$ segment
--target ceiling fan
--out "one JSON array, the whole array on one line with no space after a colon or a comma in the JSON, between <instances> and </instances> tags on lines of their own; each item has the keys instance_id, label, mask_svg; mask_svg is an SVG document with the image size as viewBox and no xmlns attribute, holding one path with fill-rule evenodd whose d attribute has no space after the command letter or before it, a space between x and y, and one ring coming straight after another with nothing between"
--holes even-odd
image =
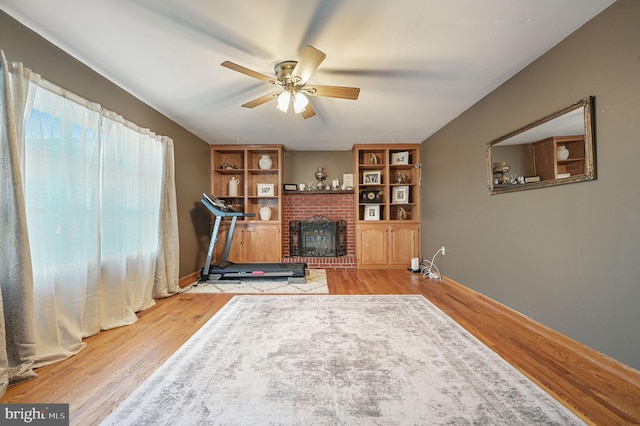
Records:
<instances>
[{"instance_id":1,"label":"ceiling fan","mask_svg":"<svg viewBox=\"0 0 640 426\"><path fill-rule=\"evenodd\" d=\"M275 78L263 74L228 61L222 62L222 66L279 87L278 91L267 94L241 105L246 108L252 108L277 99L277 109L286 113L290 104L293 104L295 114L301 114L306 119L317 115L306 95L356 100L361 89L352 87L331 86L307 84L309 79L325 58L326 54L308 44L303 51L299 61L290 60L279 62L275 67Z\"/></svg>"}]
</instances>

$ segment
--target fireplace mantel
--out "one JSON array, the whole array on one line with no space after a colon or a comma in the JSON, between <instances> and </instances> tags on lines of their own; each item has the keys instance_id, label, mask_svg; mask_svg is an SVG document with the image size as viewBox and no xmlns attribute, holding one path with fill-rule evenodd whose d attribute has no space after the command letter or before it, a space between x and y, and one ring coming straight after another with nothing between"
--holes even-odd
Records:
<instances>
[{"instance_id":1,"label":"fireplace mantel","mask_svg":"<svg viewBox=\"0 0 640 426\"><path fill-rule=\"evenodd\" d=\"M284 195L327 195L348 194L354 194L354 190L314 190L296 191L290 190L288 191L284 191Z\"/></svg>"}]
</instances>

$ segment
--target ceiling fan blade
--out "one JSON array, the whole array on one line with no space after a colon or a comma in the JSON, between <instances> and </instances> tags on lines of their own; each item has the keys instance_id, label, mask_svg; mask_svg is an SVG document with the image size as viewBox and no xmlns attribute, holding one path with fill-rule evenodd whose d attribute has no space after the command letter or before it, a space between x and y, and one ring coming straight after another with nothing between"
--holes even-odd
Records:
<instances>
[{"instance_id":1,"label":"ceiling fan blade","mask_svg":"<svg viewBox=\"0 0 640 426\"><path fill-rule=\"evenodd\" d=\"M359 97L360 88L351 87L335 86L311 85L313 86L306 86L305 91L311 95L318 96L338 98L345 99L355 100Z\"/></svg>"},{"instance_id":2,"label":"ceiling fan blade","mask_svg":"<svg viewBox=\"0 0 640 426\"><path fill-rule=\"evenodd\" d=\"M305 84L326 57L326 54L322 52L310 45L307 45L304 50L297 64L291 74L298 84Z\"/></svg>"},{"instance_id":3,"label":"ceiling fan blade","mask_svg":"<svg viewBox=\"0 0 640 426\"><path fill-rule=\"evenodd\" d=\"M340 13L340 9L344 6L344 2L341 0L323 0L318 2L308 21L304 35L300 39L300 43L298 47L298 51L302 51L304 47L312 41L321 39L323 35L328 29L331 23L336 17ZM295 2L291 2L295 10L299 9L299 5ZM310 10L314 6L309 5L305 5L305 9Z\"/></svg>"},{"instance_id":4,"label":"ceiling fan blade","mask_svg":"<svg viewBox=\"0 0 640 426\"><path fill-rule=\"evenodd\" d=\"M242 107L249 108L253 108L257 106L261 105L272 100L276 99L280 92L275 92L268 94L248 102L242 105Z\"/></svg>"},{"instance_id":5,"label":"ceiling fan blade","mask_svg":"<svg viewBox=\"0 0 640 426\"><path fill-rule=\"evenodd\" d=\"M305 109L301 114L304 119L307 119L312 117L316 115L316 113L314 109L311 104L310 102L305 108Z\"/></svg>"},{"instance_id":6,"label":"ceiling fan blade","mask_svg":"<svg viewBox=\"0 0 640 426\"><path fill-rule=\"evenodd\" d=\"M247 68L229 61L225 61L220 65L222 66L249 76L263 81L272 84L277 84L274 78L260 73Z\"/></svg>"}]
</instances>

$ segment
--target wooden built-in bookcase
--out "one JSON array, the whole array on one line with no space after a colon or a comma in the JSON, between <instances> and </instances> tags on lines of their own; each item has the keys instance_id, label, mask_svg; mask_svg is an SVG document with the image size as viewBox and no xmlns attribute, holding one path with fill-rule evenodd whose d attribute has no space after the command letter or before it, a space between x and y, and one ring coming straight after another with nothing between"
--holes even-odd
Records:
<instances>
[{"instance_id":1,"label":"wooden built-in bookcase","mask_svg":"<svg viewBox=\"0 0 640 426\"><path fill-rule=\"evenodd\" d=\"M373 144L363 144L353 146L356 226L356 253L358 268L402 268L410 266L411 258L420 256L420 182L421 172L419 144L395 144L391 145Z\"/></svg>"},{"instance_id":2,"label":"wooden built-in bookcase","mask_svg":"<svg viewBox=\"0 0 640 426\"><path fill-rule=\"evenodd\" d=\"M229 259L235 262L280 262L282 257L281 237L282 215L283 159L284 149L282 145L212 145L211 150L211 193L221 199L229 206L236 210L255 215L239 219L233 236ZM258 193L258 184L274 186L272 194L266 195ZM261 220L260 208L267 205L271 210L270 220ZM229 182L233 179L238 179L237 195L233 196L229 194ZM260 168L259 162L264 156L268 156L272 163L271 167L267 169ZM218 238L222 242L226 240L228 231L227 227L221 227ZM221 243L216 246L215 258L220 255L224 247Z\"/></svg>"}]
</instances>

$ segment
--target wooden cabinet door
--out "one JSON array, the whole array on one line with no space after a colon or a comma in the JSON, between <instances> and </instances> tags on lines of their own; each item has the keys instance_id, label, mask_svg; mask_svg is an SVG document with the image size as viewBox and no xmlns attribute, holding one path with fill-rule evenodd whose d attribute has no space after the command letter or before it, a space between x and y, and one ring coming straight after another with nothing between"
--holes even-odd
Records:
<instances>
[{"instance_id":1,"label":"wooden cabinet door","mask_svg":"<svg viewBox=\"0 0 640 426\"><path fill-rule=\"evenodd\" d=\"M244 228L244 224L236 224L235 231L232 240L229 253L227 260L237 263L241 263L245 262L245 255L243 252ZM216 244L214 252L214 262L221 262L223 256L225 247L229 233L229 223L222 223L218 233L218 241Z\"/></svg>"},{"instance_id":2,"label":"wooden cabinet door","mask_svg":"<svg viewBox=\"0 0 640 426\"><path fill-rule=\"evenodd\" d=\"M420 257L419 249L420 245L419 236L419 224L394 224L389 226L389 265L400 265L409 267L411 262L411 258L416 257Z\"/></svg>"},{"instance_id":3,"label":"wooden cabinet door","mask_svg":"<svg viewBox=\"0 0 640 426\"><path fill-rule=\"evenodd\" d=\"M382 266L387 264L388 243L387 230L387 225L366 225L362 224L357 226L356 239L356 243L357 261L359 265L377 265Z\"/></svg>"},{"instance_id":4,"label":"wooden cabinet door","mask_svg":"<svg viewBox=\"0 0 640 426\"><path fill-rule=\"evenodd\" d=\"M264 225L251 223L246 225L244 236L245 252L247 256L247 262L254 263L269 262L273 262L277 263L281 262L281 248L282 244L281 237L280 225L266 224Z\"/></svg>"}]
</instances>

